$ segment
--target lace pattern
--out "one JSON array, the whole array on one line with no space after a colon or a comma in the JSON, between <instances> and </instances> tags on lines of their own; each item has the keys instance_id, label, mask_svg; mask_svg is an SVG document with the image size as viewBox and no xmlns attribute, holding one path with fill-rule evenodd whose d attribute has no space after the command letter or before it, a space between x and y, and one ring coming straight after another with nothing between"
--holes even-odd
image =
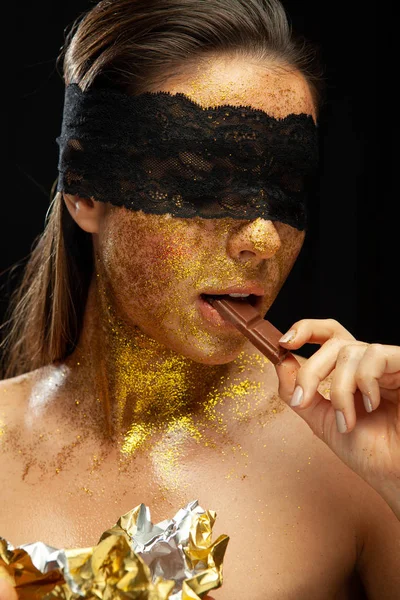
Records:
<instances>
[{"instance_id":1,"label":"lace pattern","mask_svg":"<svg viewBox=\"0 0 400 600\"><path fill-rule=\"evenodd\" d=\"M253 107L224 105L213 108L204 108L181 93L153 92L132 96L109 90L94 90L83 93L75 83L66 87L62 132L57 141L60 149L58 190L152 214L169 214L186 219L190 217L249 219L260 217L283 222L299 229L306 228L307 187L318 161L317 131L312 116L291 114L283 119L276 119Z\"/></svg>"}]
</instances>

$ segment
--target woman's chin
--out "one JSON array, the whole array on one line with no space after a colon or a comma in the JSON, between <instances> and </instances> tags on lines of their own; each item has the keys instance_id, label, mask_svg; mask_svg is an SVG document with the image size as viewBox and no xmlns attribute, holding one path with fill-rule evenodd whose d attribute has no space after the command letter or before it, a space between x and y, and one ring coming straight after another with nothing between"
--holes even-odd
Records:
<instances>
[{"instance_id":1,"label":"woman's chin","mask_svg":"<svg viewBox=\"0 0 400 600\"><path fill-rule=\"evenodd\" d=\"M212 365L221 365L229 363L235 360L244 349L246 342L242 335L240 338L227 341L225 343L207 344L178 344L173 349L170 345L171 349L188 359L198 363Z\"/></svg>"},{"instance_id":2,"label":"woman's chin","mask_svg":"<svg viewBox=\"0 0 400 600\"><path fill-rule=\"evenodd\" d=\"M243 350L247 341L241 333L231 326L226 331L218 330L212 332L196 327L194 335L188 328L179 327L179 323L169 323L166 325L164 321L163 326L156 329L152 326L136 323L135 327L139 329L144 336L146 336L155 342L158 347L159 351L171 351L188 359L198 363L213 365L222 365L234 361Z\"/></svg>"}]
</instances>

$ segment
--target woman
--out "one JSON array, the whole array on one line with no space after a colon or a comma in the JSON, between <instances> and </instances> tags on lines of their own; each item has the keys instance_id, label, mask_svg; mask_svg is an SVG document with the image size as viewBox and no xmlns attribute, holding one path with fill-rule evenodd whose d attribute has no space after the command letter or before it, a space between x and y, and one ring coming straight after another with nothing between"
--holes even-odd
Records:
<instances>
[{"instance_id":1,"label":"woman","mask_svg":"<svg viewBox=\"0 0 400 600\"><path fill-rule=\"evenodd\" d=\"M216 527L231 537L224 565L224 583L216 598L358 598L394 599L399 588L399 396L400 348L360 343L335 320L297 322L280 343L294 352L308 341L322 346L308 361L291 355L276 369L235 328L220 317L207 300L214 295L243 295L265 315L296 260L305 236L305 187L315 165L315 127L318 117L318 84L305 49L291 38L284 11L277 0L176 0L116 0L99 3L77 24L67 42L64 61L66 100L60 146L60 178L46 229L32 257L16 303L14 327L9 340L9 369L1 387L3 493L0 534L15 546L39 540L56 547L85 547L96 543L101 533L121 515L141 502L150 506L154 520L164 519L193 498L218 512Z\"/></svg>"}]
</instances>

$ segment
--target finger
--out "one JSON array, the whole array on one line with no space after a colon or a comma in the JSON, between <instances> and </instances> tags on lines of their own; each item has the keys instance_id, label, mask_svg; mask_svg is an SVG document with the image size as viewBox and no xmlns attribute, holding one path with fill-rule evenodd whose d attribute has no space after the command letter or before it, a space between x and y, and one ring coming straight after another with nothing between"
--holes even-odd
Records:
<instances>
[{"instance_id":1,"label":"finger","mask_svg":"<svg viewBox=\"0 0 400 600\"><path fill-rule=\"evenodd\" d=\"M300 369L297 374L296 386L300 386L303 393L301 400L301 407L307 407L312 401L322 381L335 369L338 357L343 348L349 346L349 341L341 338L331 338L317 351L314 353ZM364 349L368 346L361 342L352 342L356 345L362 346ZM296 399L299 400L299 395Z\"/></svg>"},{"instance_id":2,"label":"finger","mask_svg":"<svg viewBox=\"0 0 400 600\"><path fill-rule=\"evenodd\" d=\"M299 349L304 343L311 343L322 344L332 338L337 337L348 340L354 340L355 338L340 323L333 319L304 319L293 324L289 331L280 338L279 343L286 348Z\"/></svg>"},{"instance_id":3,"label":"finger","mask_svg":"<svg viewBox=\"0 0 400 600\"><path fill-rule=\"evenodd\" d=\"M289 403L294 391L297 374L300 368L300 364L293 355L289 353L287 357L280 365L276 365L275 368L278 376L279 382L278 395L287 403Z\"/></svg>"},{"instance_id":4,"label":"finger","mask_svg":"<svg viewBox=\"0 0 400 600\"><path fill-rule=\"evenodd\" d=\"M292 400L294 395L299 386L294 390L298 372L300 368L300 364L293 355L290 354L281 364L275 366L279 379L279 395L286 403L290 404L297 413L309 426L313 433L330 446L332 436L336 428L334 412L330 401L326 399L317 391L311 401L306 407L300 407L292 404Z\"/></svg>"},{"instance_id":5,"label":"finger","mask_svg":"<svg viewBox=\"0 0 400 600\"><path fill-rule=\"evenodd\" d=\"M399 371L395 373L386 373L379 378L379 384L380 388L384 388L393 390L400 389L400 371Z\"/></svg>"},{"instance_id":6,"label":"finger","mask_svg":"<svg viewBox=\"0 0 400 600\"><path fill-rule=\"evenodd\" d=\"M371 412L379 406L381 397L381 386L396 391L396 382L398 390L400 387L400 347L377 344L369 344L358 366L355 376L357 385L362 394L365 407L368 412ZM389 394L388 399L396 401L396 394Z\"/></svg>"},{"instance_id":7,"label":"finger","mask_svg":"<svg viewBox=\"0 0 400 600\"><path fill-rule=\"evenodd\" d=\"M330 393L330 399L335 412L337 426L339 433L348 433L352 431L356 423L355 394L358 388L356 374L360 363L368 348L368 345L360 343L344 345L340 350L337 357L335 369L332 378Z\"/></svg>"},{"instance_id":8,"label":"finger","mask_svg":"<svg viewBox=\"0 0 400 600\"><path fill-rule=\"evenodd\" d=\"M397 389L389 389L382 387L380 387L380 391L381 399L382 401L382 398L391 402L395 404L400 405L400 387Z\"/></svg>"},{"instance_id":9,"label":"finger","mask_svg":"<svg viewBox=\"0 0 400 600\"><path fill-rule=\"evenodd\" d=\"M318 391L312 401L306 408L300 408L297 406L292 406L293 410L306 422L313 432L316 435L326 443L330 440L334 420L331 402L323 397ZM282 398L289 404L293 395L288 394L287 396ZM294 393L296 395L296 389ZM282 366L279 367L281 370Z\"/></svg>"}]
</instances>

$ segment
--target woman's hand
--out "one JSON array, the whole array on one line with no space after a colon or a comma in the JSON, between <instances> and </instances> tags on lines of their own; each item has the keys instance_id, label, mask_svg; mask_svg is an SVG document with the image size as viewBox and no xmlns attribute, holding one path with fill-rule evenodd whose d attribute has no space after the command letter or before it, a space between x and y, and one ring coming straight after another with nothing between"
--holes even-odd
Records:
<instances>
[{"instance_id":1,"label":"woman's hand","mask_svg":"<svg viewBox=\"0 0 400 600\"><path fill-rule=\"evenodd\" d=\"M342 326L333 319L322 320L304 319L294 324L288 333L281 338L281 346L294 351L307 342L322 345L302 366L291 354L276 370L279 378L279 394L308 424L316 435L327 444L336 455L382 495L400 520L400 347L380 344L369 344L358 341Z\"/></svg>"}]
</instances>

